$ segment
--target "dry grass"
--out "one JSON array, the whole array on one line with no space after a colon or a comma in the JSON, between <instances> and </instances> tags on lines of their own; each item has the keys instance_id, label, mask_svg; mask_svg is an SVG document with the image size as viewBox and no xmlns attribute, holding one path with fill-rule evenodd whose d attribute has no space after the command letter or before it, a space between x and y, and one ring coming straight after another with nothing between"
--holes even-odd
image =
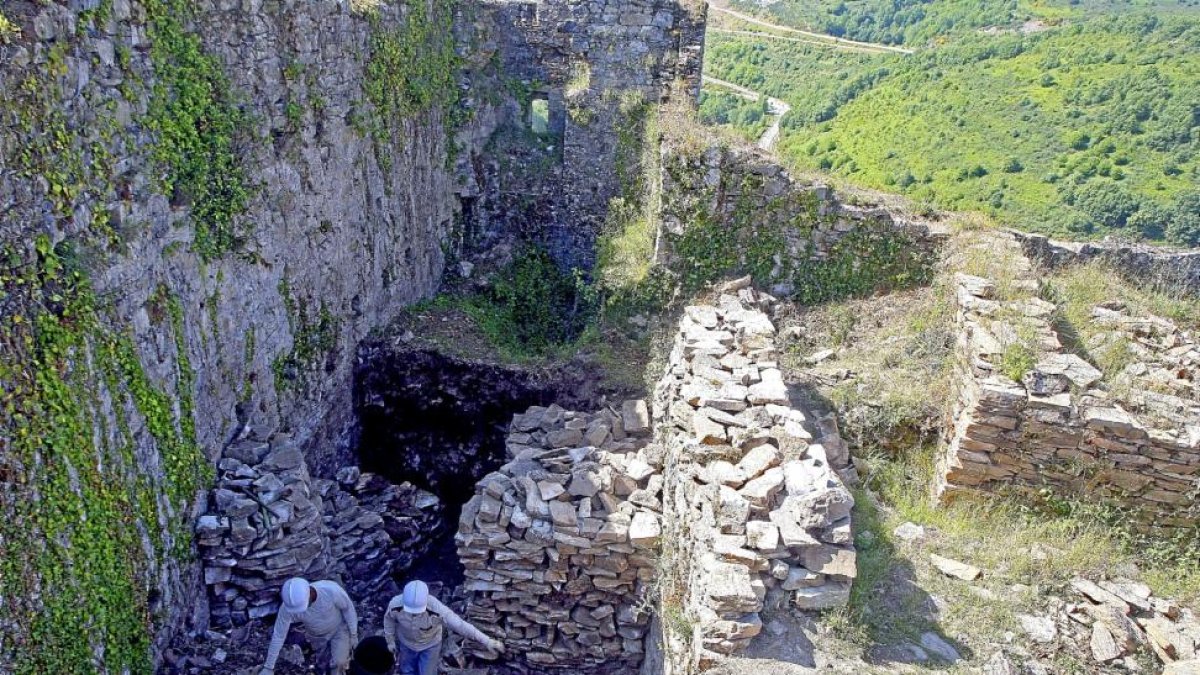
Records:
<instances>
[{"instance_id":1,"label":"dry grass","mask_svg":"<svg viewBox=\"0 0 1200 675\"><path fill-rule=\"evenodd\" d=\"M1056 328L1068 348L1093 362L1111 383L1136 359L1128 339L1120 337L1098 340L1103 334L1111 333L1111 328L1096 323L1092 316L1094 308L1102 303L1121 302L1133 316L1156 316L1170 319L1185 330L1200 330L1200 300L1183 292L1166 281L1150 279L1140 284L1131 283L1102 261L1059 270L1043 281L1043 295L1057 304Z\"/></svg>"},{"instance_id":2,"label":"dry grass","mask_svg":"<svg viewBox=\"0 0 1200 675\"><path fill-rule=\"evenodd\" d=\"M918 634L931 629L957 642L965 660L946 672L973 672L1014 635L1021 636L1017 614L1045 614L1051 596L1071 601L1075 593L1068 586L1073 577L1121 577L1144 581L1160 596L1173 598L1194 608L1200 600L1200 570L1185 562L1152 564L1126 545L1119 533L1086 515L1051 517L1030 508L1026 502L997 498L958 502L949 506L937 506L928 491L934 474L935 449L922 446L901 455L875 453L863 460L864 487L858 491L855 517L859 572L849 608L825 616L828 633L834 638L833 651L849 657L879 646L916 641ZM982 568L983 578L970 583L944 576L931 565L931 552ZM1065 649L1052 658L1059 672L1093 672L1085 660ZM926 527L926 539L913 543L897 539L892 530L908 521ZM1076 660L1085 670L1073 670ZM886 668L873 672L897 672Z\"/></svg>"},{"instance_id":3,"label":"dry grass","mask_svg":"<svg viewBox=\"0 0 1200 675\"><path fill-rule=\"evenodd\" d=\"M1129 282L1102 261L1088 264L1070 267L1050 275L1047 280L1065 318L1078 328L1083 330L1091 321L1092 308L1101 303L1109 301L1123 301L1134 315L1154 315L1170 319L1186 329L1200 330L1200 299L1188 295L1168 281L1151 279L1139 284Z\"/></svg>"},{"instance_id":4,"label":"dry grass","mask_svg":"<svg viewBox=\"0 0 1200 675\"><path fill-rule=\"evenodd\" d=\"M991 280L996 286L996 300L1012 301L1030 298L1036 294L1037 285L1031 278L1031 267L1017 243L1008 236L994 231L986 223L975 229L960 229L945 245L945 269L949 272L959 272ZM964 222L961 218L955 222Z\"/></svg>"}]
</instances>

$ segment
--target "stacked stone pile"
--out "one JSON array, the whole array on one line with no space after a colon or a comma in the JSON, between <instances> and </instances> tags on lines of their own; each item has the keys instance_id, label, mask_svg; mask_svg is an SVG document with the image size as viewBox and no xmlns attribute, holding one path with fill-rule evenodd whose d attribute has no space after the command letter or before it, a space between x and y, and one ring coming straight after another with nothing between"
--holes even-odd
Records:
<instances>
[{"instance_id":1,"label":"stacked stone pile","mask_svg":"<svg viewBox=\"0 0 1200 675\"><path fill-rule=\"evenodd\" d=\"M317 480L317 489L325 505L324 522L331 544L331 553L336 571L353 597L368 597L381 594L381 590L391 583L393 573L407 568L436 542L445 527L443 506L436 496L407 483L397 485L376 474L361 472L358 467L348 466L338 470L335 480Z\"/></svg>"},{"instance_id":2,"label":"stacked stone pile","mask_svg":"<svg viewBox=\"0 0 1200 675\"><path fill-rule=\"evenodd\" d=\"M1133 315L1120 303L1106 303L1093 308L1093 328L1101 328L1085 347L1093 353L1118 343L1133 357L1128 365L1104 381L1102 372L1079 356L1065 352L1050 322L1057 307L1036 297L1019 300L1004 299L991 280L961 274L957 278L958 329L958 398L946 450L941 459L939 494L945 499L980 490L1053 488L1068 497L1086 495L1130 506L1147 527L1193 527L1200 519L1194 500L1200 470L1200 391L1196 375L1200 368L1200 348L1192 336L1163 318ZM1008 378L1001 366L1015 336L1034 336L1033 364L1018 382Z\"/></svg>"},{"instance_id":3,"label":"stacked stone pile","mask_svg":"<svg viewBox=\"0 0 1200 675\"><path fill-rule=\"evenodd\" d=\"M670 557L675 570L684 615L694 624L693 644L684 650L701 666L744 649L763 627L759 612L767 605L821 610L846 604L856 568L850 517L853 499L834 470L826 446L816 442L808 416L790 406L788 390L775 361L775 327L764 312L773 300L746 287L748 279L729 284L714 306L686 307L665 376L655 391L656 422L673 462L664 499L669 517L666 535L674 548ZM843 453L845 445L831 438L831 445Z\"/></svg>"},{"instance_id":4,"label":"stacked stone pile","mask_svg":"<svg viewBox=\"0 0 1200 675\"><path fill-rule=\"evenodd\" d=\"M209 493L208 512L197 520L196 533L206 586L210 588L212 625L219 627L238 625L273 614L278 607L278 590L288 577L300 575L322 579L330 569L329 547L324 532L321 497L311 488L311 480L301 452L288 435L276 434L269 441L243 440L228 447L219 463L216 486Z\"/></svg>"},{"instance_id":5,"label":"stacked stone pile","mask_svg":"<svg viewBox=\"0 0 1200 675\"><path fill-rule=\"evenodd\" d=\"M643 639L651 619L644 611L648 586L656 576L656 551L659 544L662 478L660 457L649 444L649 414L644 401L627 401L620 410L608 409L592 414L565 411L559 406L535 407L514 418L507 439L508 463L479 482L476 495L463 507L457 538L459 556L466 569L469 619L505 642L516 666L535 671L635 673L643 658Z\"/></svg>"},{"instance_id":6,"label":"stacked stone pile","mask_svg":"<svg viewBox=\"0 0 1200 675\"><path fill-rule=\"evenodd\" d=\"M393 571L410 565L415 558L425 553L444 524L443 507L436 496L407 484L396 485L375 474L361 472L357 467L343 467L333 480L312 480L300 450L287 435L275 434L270 441L244 440L231 445L218 465L218 481L209 494L208 512L197 520L196 531L206 584L211 591L211 624L224 629L274 614L278 607L278 593L284 581L291 576L339 579L354 598L378 594L390 582Z\"/></svg>"}]
</instances>

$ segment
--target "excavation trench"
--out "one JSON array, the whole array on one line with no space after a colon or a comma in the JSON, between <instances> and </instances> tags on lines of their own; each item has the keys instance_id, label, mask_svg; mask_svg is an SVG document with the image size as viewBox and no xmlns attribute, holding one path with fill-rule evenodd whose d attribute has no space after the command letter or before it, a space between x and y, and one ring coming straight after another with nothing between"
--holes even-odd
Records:
<instances>
[{"instance_id":1,"label":"excavation trench","mask_svg":"<svg viewBox=\"0 0 1200 675\"><path fill-rule=\"evenodd\" d=\"M355 407L360 426L358 456L362 471L378 474L394 484L409 483L435 494L443 505L440 525L412 541L408 552L391 571L398 584L417 577L439 587L448 596L463 582L463 568L456 555L454 539L462 506L474 494L476 482L505 463L505 435L514 415L534 405L547 405L559 399L563 384L522 369L465 360L430 349L412 349L380 340L362 346L355 378Z\"/></svg>"}]
</instances>

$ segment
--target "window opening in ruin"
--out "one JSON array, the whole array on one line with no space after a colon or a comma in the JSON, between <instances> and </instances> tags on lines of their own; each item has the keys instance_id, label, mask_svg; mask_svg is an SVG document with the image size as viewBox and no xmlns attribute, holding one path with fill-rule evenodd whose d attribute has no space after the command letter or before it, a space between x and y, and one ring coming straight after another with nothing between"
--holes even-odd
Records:
<instances>
[{"instance_id":1,"label":"window opening in ruin","mask_svg":"<svg viewBox=\"0 0 1200 675\"><path fill-rule=\"evenodd\" d=\"M549 103L548 98L544 95L535 94L531 102L530 111L530 126L532 131L536 134L543 135L549 132Z\"/></svg>"}]
</instances>

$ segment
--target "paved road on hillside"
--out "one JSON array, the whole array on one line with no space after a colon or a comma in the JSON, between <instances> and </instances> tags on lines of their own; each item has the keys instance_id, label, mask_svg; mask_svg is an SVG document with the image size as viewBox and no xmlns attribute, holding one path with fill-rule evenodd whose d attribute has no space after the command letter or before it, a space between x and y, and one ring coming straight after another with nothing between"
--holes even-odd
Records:
<instances>
[{"instance_id":1,"label":"paved road on hillside","mask_svg":"<svg viewBox=\"0 0 1200 675\"><path fill-rule=\"evenodd\" d=\"M783 32L803 36L814 40L822 44L878 53L912 54L914 50L890 45L850 40L829 35L776 24L769 22L739 11L711 4L711 10L731 16L748 23Z\"/></svg>"},{"instance_id":2,"label":"paved road on hillside","mask_svg":"<svg viewBox=\"0 0 1200 675\"><path fill-rule=\"evenodd\" d=\"M771 150L777 141L780 134L780 126L782 118L791 108L789 104L784 101L724 80L705 75L702 82L724 88L745 99L753 101L758 101L765 97L767 102L767 113L774 118L771 125L762 135L757 142L758 147L765 150Z\"/></svg>"}]
</instances>

